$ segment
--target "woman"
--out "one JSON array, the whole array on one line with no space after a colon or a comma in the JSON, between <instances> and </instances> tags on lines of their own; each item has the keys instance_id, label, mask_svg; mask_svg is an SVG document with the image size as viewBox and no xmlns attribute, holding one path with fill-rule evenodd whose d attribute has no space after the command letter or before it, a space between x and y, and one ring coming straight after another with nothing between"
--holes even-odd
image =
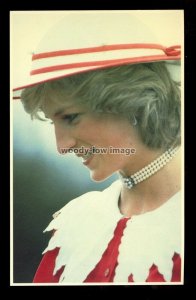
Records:
<instances>
[{"instance_id":1,"label":"woman","mask_svg":"<svg viewBox=\"0 0 196 300\"><path fill-rule=\"evenodd\" d=\"M171 60L170 69L178 65L180 57L179 47L164 47L150 42L153 38L143 24L132 16L125 14L117 27L114 14L100 14L98 23L95 19L96 14L88 17L84 14L69 16L49 34L54 38L55 42L47 37L33 57L34 64L31 73L32 77L43 75L43 81L36 78L22 92L21 99L25 109L33 117L40 118L39 112L43 112L46 118L53 121L58 152L62 154L73 152L83 159L83 164L89 169L92 180L102 181L117 171L121 177L103 192L91 192L73 200L55 214L46 231L54 231L44 255L33 282L88 283L116 282L125 284L131 282L181 282L181 206L180 185L181 181L180 162L180 92L178 84L174 81L167 67ZM72 22L79 32L78 37L68 36L68 41L60 35L60 43L58 39L58 29L66 28ZM148 42L137 43L141 36L133 37L128 29L132 30L139 27L146 39L147 32ZM93 41L87 38L81 39L82 34L79 28L95 37ZM109 34L111 27L117 34L118 38L113 41ZM97 31L97 24L101 24L105 31ZM138 51L137 55L133 52L127 57L128 51ZM110 24L109 29L102 25ZM65 40L68 45L62 46Z\"/></svg>"}]
</instances>

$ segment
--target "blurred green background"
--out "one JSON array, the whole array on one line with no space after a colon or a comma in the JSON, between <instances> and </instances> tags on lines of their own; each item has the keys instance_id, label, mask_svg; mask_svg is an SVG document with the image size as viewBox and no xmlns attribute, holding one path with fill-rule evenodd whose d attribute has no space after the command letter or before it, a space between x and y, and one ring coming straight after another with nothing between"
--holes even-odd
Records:
<instances>
[{"instance_id":1,"label":"blurred green background","mask_svg":"<svg viewBox=\"0 0 196 300\"><path fill-rule=\"evenodd\" d=\"M57 154L53 126L46 122L42 122L37 120L31 121L30 116L25 113L19 100L15 101L13 105L13 196L11 200L11 205L13 205L13 227L13 279L14 283L31 283L42 256L42 252L46 247L51 233L42 233L52 218L52 214L63 206L72 199L86 192L93 190L102 190L111 184L117 178L116 174L104 182L98 183L91 181L88 169L83 166L80 159L71 154L65 156Z\"/></svg>"}]
</instances>

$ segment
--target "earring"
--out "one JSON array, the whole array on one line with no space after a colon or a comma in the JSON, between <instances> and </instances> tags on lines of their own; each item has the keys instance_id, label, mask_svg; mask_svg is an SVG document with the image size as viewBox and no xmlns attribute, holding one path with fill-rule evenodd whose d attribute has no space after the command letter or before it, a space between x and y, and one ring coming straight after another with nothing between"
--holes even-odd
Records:
<instances>
[{"instance_id":1,"label":"earring","mask_svg":"<svg viewBox=\"0 0 196 300\"><path fill-rule=\"evenodd\" d=\"M137 125L137 120L134 114L133 116L133 120L132 125L135 126Z\"/></svg>"}]
</instances>

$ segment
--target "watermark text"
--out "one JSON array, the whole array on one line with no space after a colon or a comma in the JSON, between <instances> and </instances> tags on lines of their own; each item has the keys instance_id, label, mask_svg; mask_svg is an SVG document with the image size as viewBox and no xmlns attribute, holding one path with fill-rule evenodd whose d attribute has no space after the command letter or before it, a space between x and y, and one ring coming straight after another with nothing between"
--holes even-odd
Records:
<instances>
[{"instance_id":1,"label":"watermark text","mask_svg":"<svg viewBox=\"0 0 196 300\"><path fill-rule=\"evenodd\" d=\"M62 155L63 154L73 153L77 155L86 156L92 154L122 154L128 156L132 155L136 153L136 149L134 148L120 148L111 146L107 148L98 148L94 146L90 147L91 148L86 148L83 146L79 148L61 148L60 150Z\"/></svg>"}]
</instances>

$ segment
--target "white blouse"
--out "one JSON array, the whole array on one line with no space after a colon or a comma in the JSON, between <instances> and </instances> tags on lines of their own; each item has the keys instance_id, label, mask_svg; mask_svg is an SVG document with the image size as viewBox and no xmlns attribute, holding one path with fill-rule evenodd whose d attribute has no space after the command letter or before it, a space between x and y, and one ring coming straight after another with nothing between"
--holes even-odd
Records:
<instances>
[{"instance_id":1,"label":"white blouse","mask_svg":"<svg viewBox=\"0 0 196 300\"><path fill-rule=\"evenodd\" d=\"M120 212L118 206L118 201L122 185L120 181L118 180L102 192L96 191L87 193L71 201L55 214L53 219L44 232L47 231L55 230L55 233L50 240L48 246L43 253L58 247L60 248L55 264L53 275L63 266L65 266L64 270L60 278L60 282L82 283L100 260L110 241L113 237L114 231L119 220L124 217ZM134 282L143 283L148 276L150 267L154 264L158 267L159 272L163 275L166 281L171 281L173 263L172 258L175 252L181 256L182 248L182 237L183 229L182 204L181 193L178 192L160 207L147 213L133 216L129 219L123 233L119 250L118 263L115 274L114 282L122 283L126 283L130 274L134 275Z\"/></svg>"}]
</instances>

